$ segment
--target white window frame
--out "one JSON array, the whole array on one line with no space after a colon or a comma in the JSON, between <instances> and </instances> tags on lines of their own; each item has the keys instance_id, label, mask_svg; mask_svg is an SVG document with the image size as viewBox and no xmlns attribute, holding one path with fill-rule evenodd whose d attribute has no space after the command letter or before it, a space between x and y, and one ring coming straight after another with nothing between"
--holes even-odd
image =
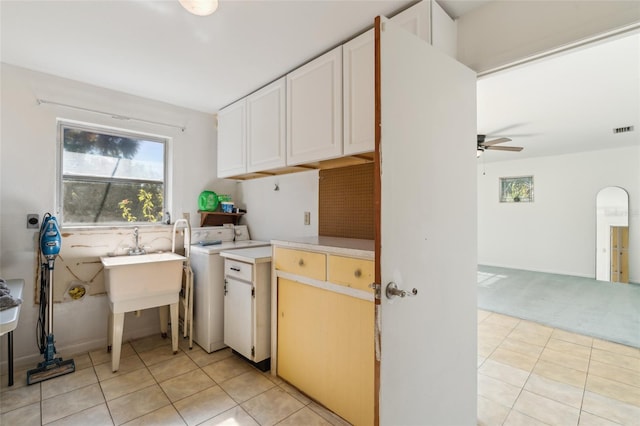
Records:
<instances>
[{"instance_id":1,"label":"white window frame","mask_svg":"<svg viewBox=\"0 0 640 426\"><path fill-rule=\"evenodd\" d=\"M57 213L61 226L66 227L102 227L107 226L111 227L126 226L155 226L161 224L162 221L154 222L142 221L128 222L124 221L92 223L81 222L68 222L64 216L64 194L63 190L64 180L64 166L63 162L64 152L64 141L63 137L65 128L77 129L92 132L132 138L161 143L163 144L163 155L164 159L163 170L163 203L162 212L169 212L171 204L170 195L170 146L172 139L166 136L90 123L59 119L57 123L57 132L56 136L57 140L56 159L57 160L56 199ZM110 180L96 177L95 182ZM132 182L139 182L139 180L129 180Z\"/></svg>"},{"instance_id":2,"label":"white window frame","mask_svg":"<svg viewBox=\"0 0 640 426\"><path fill-rule=\"evenodd\" d=\"M534 201L535 188L534 183L534 175L525 175L523 176L517 176L499 177L499 199L500 203L533 203ZM515 180L527 180L530 188L529 198L521 200L520 199L516 200L505 195L504 191L504 187L505 183Z\"/></svg>"}]
</instances>

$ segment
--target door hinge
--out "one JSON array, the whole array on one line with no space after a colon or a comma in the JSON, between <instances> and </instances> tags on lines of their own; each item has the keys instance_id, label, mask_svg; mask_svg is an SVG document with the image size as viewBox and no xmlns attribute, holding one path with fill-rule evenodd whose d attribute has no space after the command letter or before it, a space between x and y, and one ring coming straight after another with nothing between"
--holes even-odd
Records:
<instances>
[{"instance_id":1,"label":"door hinge","mask_svg":"<svg viewBox=\"0 0 640 426\"><path fill-rule=\"evenodd\" d=\"M256 298L255 297L255 287L252 287L251 293L252 297Z\"/></svg>"},{"instance_id":2,"label":"door hinge","mask_svg":"<svg viewBox=\"0 0 640 426\"><path fill-rule=\"evenodd\" d=\"M252 346L251 350L251 354L252 358L255 357L255 346Z\"/></svg>"},{"instance_id":3,"label":"door hinge","mask_svg":"<svg viewBox=\"0 0 640 426\"><path fill-rule=\"evenodd\" d=\"M371 283L368 287L374 290L374 298L380 300L381 298L381 284L377 283Z\"/></svg>"},{"instance_id":4,"label":"door hinge","mask_svg":"<svg viewBox=\"0 0 640 426\"><path fill-rule=\"evenodd\" d=\"M226 279L224 281L224 295L226 296L228 292L227 287L227 285L228 283Z\"/></svg>"}]
</instances>

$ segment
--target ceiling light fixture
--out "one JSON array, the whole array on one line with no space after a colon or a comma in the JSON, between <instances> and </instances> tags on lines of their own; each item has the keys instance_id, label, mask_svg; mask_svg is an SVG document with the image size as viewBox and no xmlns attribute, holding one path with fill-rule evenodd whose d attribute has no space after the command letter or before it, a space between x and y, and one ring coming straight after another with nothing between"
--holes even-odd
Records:
<instances>
[{"instance_id":1,"label":"ceiling light fixture","mask_svg":"<svg viewBox=\"0 0 640 426\"><path fill-rule=\"evenodd\" d=\"M210 15L215 12L218 6L218 0L179 0L179 2L186 10L195 15L200 16L206 16Z\"/></svg>"}]
</instances>

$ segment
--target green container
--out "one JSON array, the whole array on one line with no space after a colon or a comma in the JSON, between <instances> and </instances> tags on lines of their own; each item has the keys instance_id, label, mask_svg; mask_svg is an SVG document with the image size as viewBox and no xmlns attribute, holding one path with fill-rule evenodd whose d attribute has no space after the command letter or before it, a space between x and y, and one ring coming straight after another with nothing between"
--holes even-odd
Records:
<instances>
[{"instance_id":1,"label":"green container","mask_svg":"<svg viewBox=\"0 0 640 426\"><path fill-rule=\"evenodd\" d=\"M215 192L211 191L204 191L199 195L198 202L198 207L200 211L204 211L211 212L216 210L218 206L219 202L218 196Z\"/></svg>"}]
</instances>

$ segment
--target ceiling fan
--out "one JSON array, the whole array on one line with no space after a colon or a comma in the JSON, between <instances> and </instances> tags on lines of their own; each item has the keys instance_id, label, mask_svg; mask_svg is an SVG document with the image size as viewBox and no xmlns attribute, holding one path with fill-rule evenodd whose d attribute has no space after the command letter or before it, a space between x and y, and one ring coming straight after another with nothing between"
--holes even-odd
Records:
<instances>
[{"instance_id":1,"label":"ceiling fan","mask_svg":"<svg viewBox=\"0 0 640 426\"><path fill-rule=\"evenodd\" d=\"M496 146L499 144L512 141L512 139L505 137L501 137L493 140L485 141L487 135L479 134L477 137L477 158L486 150L494 150L511 151L518 152L523 150L523 147L505 146Z\"/></svg>"}]
</instances>

